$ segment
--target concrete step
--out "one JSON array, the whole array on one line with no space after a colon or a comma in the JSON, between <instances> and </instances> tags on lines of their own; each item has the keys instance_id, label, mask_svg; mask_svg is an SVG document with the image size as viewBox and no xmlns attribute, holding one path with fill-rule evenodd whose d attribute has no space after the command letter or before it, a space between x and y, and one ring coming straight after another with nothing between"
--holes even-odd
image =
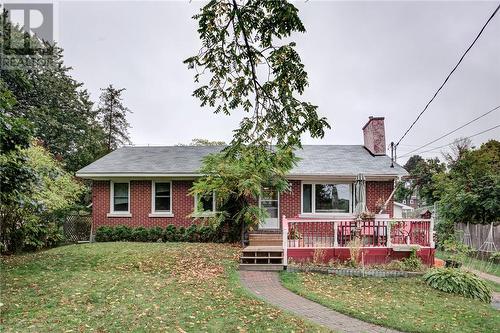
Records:
<instances>
[{"instance_id":1,"label":"concrete step","mask_svg":"<svg viewBox=\"0 0 500 333\"><path fill-rule=\"evenodd\" d=\"M284 269L284 265L280 264L240 264L239 267L240 270L251 271L281 271Z\"/></svg>"}]
</instances>

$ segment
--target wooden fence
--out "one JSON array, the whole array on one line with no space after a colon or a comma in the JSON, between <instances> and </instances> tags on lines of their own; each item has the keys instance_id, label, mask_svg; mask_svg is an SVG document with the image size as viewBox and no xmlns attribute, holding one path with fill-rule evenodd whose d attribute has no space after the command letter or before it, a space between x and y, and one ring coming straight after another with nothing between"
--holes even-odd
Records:
<instances>
[{"instance_id":1,"label":"wooden fence","mask_svg":"<svg viewBox=\"0 0 500 333\"><path fill-rule=\"evenodd\" d=\"M64 222L63 226L63 230L66 242L86 242L90 241L92 220L92 216L90 214L86 215L73 214L67 216Z\"/></svg>"},{"instance_id":2,"label":"wooden fence","mask_svg":"<svg viewBox=\"0 0 500 333\"><path fill-rule=\"evenodd\" d=\"M471 244L473 249L479 249L487 239L490 229L490 224L469 224L469 228ZM455 226L455 232L458 240L464 242L464 236L466 233L467 227L467 223L457 223ZM500 224L493 226L493 233L494 243L497 249L500 250Z\"/></svg>"}]
</instances>

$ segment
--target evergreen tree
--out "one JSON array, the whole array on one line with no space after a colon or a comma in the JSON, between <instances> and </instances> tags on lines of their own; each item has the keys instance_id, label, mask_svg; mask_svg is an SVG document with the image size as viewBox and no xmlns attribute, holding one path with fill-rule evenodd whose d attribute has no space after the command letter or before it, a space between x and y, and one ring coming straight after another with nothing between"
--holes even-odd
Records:
<instances>
[{"instance_id":1,"label":"evergreen tree","mask_svg":"<svg viewBox=\"0 0 500 333\"><path fill-rule=\"evenodd\" d=\"M97 120L97 115L89 96L83 85L71 77L71 67L65 66L63 59L63 50L23 32L19 26L13 25L9 22L6 11L0 17L0 23L4 31L8 31L10 42L14 44L22 44L22 40L29 39L31 45L42 45L43 47L18 50L5 47L6 39L0 37L0 47L6 55L23 54L30 54L30 57L44 61L36 61L28 66L20 65L15 68L2 68L0 80L16 101L8 110L1 110L13 117L25 119L33 124L34 135L50 153L63 162L64 168L72 173L103 155L103 131Z\"/></svg>"},{"instance_id":2,"label":"evergreen tree","mask_svg":"<svg viewBox=\"0 0 500 333\"><path fill-rule=\"evenodd\" d=\"M126 118L127 113L132 113L129 109L123 105L122 97L122 93L126 88L119 89L115 88L110 84L107 88L101 89L102 93L100 99L99 113L101 118L101 122L105 133L107 148L108 152L112 151L124 144L130 144L131 142L129 136L128 129L130 126Z\"/></svg>"}]
</instances>

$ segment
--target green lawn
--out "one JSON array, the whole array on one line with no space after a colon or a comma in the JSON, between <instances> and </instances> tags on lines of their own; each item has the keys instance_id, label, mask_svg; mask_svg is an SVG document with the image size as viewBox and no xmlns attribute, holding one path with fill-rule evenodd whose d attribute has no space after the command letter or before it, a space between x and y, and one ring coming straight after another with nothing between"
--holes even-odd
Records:
<instances>
[{"instance_id":1,"label":"green lawn","mask_svg":"<svg viewBox=\"0 0 500 333\"><path fill-rule=\"evenodd\" d=\"M464 262L464 266L480 271L493 275L500 277L500 264L497 264L490 262L473 258L471 257L467 257ZM436 253L436 257L444 260L444 259L448 258L448 254L446 252L437 250Z\"/></svg>"},{"instance_id":2,"label":"green lawn","mask_svg":"<svg viewBox=\"0 0 500 333\"><path fill-rule=\"evenodd\" d=\"M153 243L98 243L61 247L38 253L2 258L1 275L1 301L0 332L39 332L79 332L83 331L114 332L134 331L143 332L167 331L172 332L190 332L209 331L213 332L318 331L322 329L270 306L252 297L240 286L236 270L239 248L221 244Z\"/></svg>"},{"instance_id":3,"label":"green lawn","mask_svg":"<svg viewBox=\"0 0 500 333\"><path fill-rule=\"evenodd\" d=\"M424 284L420 278L353 278L319 274L297 273L289 273L283 272L281 278L284 286L298 294L338 311L357 318L384 326L410 332L500 332L500 311L494 309L488 304L435 290Z\"/></svg>"}]
</instances>

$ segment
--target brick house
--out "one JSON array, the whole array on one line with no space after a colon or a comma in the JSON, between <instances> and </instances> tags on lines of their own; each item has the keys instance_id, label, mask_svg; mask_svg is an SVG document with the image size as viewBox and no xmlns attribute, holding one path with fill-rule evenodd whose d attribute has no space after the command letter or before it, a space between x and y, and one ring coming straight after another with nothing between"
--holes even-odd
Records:
<instances>
[{"instance_id":1,"label":"brick house","mask_svg":"<svg viewBox=\"0 0 500 333\"><path fill-rule=\"evenodd\" d=\"M311 256L311 249L318 247L319 237L331 243L332 252L329 257L341 257L346 255L344 250L341 255L335 255L335 248L344 247L355 232L360 229L359 218L356 223L356 212L360 209L379 214L382 202L387 208L386 214L373 219L365 219L361 232L371 240L370 248L385 248L376 261L386 261L393 249L391 243L403 240L406 245L413 241L409 234L414 223L403 226L399 235L391 236L388 220L393 214L393 193L395 180L408 174L403 168L395 163L391 166L391 160L386 154L384 117L371 117L363 128L364 145L306 145L296 153L300 160L288 176L292 190L282 193L277 193L271 189L264 189L258 203L266 209L269 216L260 224L258 232L250 236L250 245L266 243L282 246L285 256L297 258ZM93 230L101 226L125 225L133 227L165 227L171 224L186 227L199 220L193 217L208 216L216 211L214 196L195 198L188 193L195 179L200 176L199 171L203 156L220 151L222 147L196 146L166 146L162 147L122 147L78 171L76 176L92 180ZM292 227L299 231L301 242L293 242L287 231ZM432 240L427 237L425 244L430 248Z\"/></svg>"}]
</instances>

